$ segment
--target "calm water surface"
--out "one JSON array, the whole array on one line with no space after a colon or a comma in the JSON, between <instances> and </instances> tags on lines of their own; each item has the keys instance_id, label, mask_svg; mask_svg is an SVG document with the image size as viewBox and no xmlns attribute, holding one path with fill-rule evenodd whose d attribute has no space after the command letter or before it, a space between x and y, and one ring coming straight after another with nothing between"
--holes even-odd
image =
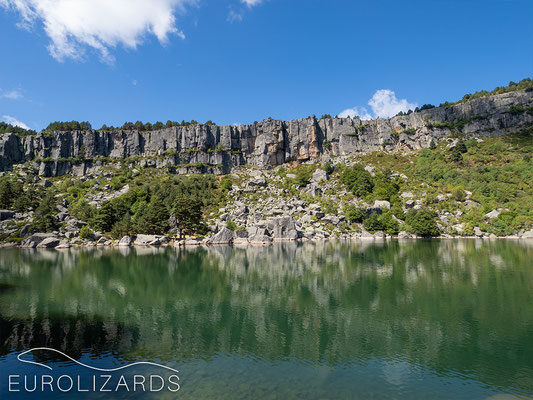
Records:
<instances>
[{"instance_id":1,"label":"calm water surface","mask_svg":"<svg viewBox=\"0 0 533 400\"><path fill-rule=\"evenodd\" d=\"M506 241L435 241L339 242L295 244L278 244L271 247L167 249L24 250L18 249L0 250L0 398L136 398L235 399L533 399L533 243ZM84 393L76 395L8 393L8 374L43 374L43 368L16 360L21 351L42 346L57 349L86 364L109 369L136 361L152 361L178 369L181 387L177 394L166 392L143 395L122 391L111 393ZM86 376L90 371L57 354L41 351L26 357L53 367L55 372Z\"/></svg>"}]
</instances>

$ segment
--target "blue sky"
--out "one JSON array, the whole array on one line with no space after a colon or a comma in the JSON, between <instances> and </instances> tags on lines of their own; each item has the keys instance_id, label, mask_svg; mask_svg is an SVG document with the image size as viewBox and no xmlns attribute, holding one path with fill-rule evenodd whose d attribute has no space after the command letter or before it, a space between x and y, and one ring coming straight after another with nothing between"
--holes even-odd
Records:
<instances>
[{"instance_id":1,"label":"blue sky","mask_svg":"<svg viewBox=\"0 0 533 400\"><path fill-rule=\"evenodd\" d=\"M356 113L365 116L387 115L412 106L460 99L467 92L492 88L533 75L533 0L483 1L456 0L412 1L271 0L57 0L52 8L49 0L0 0L0 50L3 55L0 65L0 119L18 121L34 129L42 129L53 120L89 120L96 129L103 124L120 125L125 121L212 120L220 124L249 123L269 117L287 119L323 114Z\"/></svg>"}]
</instances>

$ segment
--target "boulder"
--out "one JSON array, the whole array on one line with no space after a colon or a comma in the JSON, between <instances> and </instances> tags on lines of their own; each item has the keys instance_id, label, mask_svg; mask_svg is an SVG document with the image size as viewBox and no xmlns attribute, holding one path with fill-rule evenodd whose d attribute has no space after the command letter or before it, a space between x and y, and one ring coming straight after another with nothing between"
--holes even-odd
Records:
<instances>
[{"instance_id":1,"label":"boulder","mask_svg":"<svg viewBox=\"0 0 533 400\"><path fill-rule=\"evenodd\" d=\"M15 213L14 211L6 210L0 210L0 221L9 220L9 219L13 219L15 215Z\"/></svg>"},{"instance_id":2,"label":"boulder","mask_svg":"<svg viewBox=\"0 0 533 400\"><path fill-rule=\"evenodd\" d=\"M129 236L125 236L121 238L118 244L118 246L124 247L128 247L131 246L132 242L131 238Z\"/></svg>"},{"instance_id":3,"label":"boulder","mask_svg":"<svg viewBox=\"0 0 533 400\"><path fill-rule=\"evenodd\" d=\"M528 231L527 231L523 233L520 237L524 239L533 239L533 229Z\"/></svg>"},{"instance_id":4,"label":"boulder","mask_svg":"<svg viewBox=\"0 0 533 400\"><path fill-rule=\"evenodd\" d=\"M319 168L313 173L312 177L312 181L315 182L327 181L329 177L327 173L323 169Z\"/></svg>"},{"instance_id":5,"label":"boulder","mask_svg":"<svg viewBox=\"0 0 533 400\"><path fill-rule=\"evenodd\" d=\"M236 245L245 245L249 243L249 241L247 237L238 237L234 239L233 244Z\"/></svg>"},{"instance_id":6,"label":"boulder","mask_svg":"<svg viewBox=\"0 0 533 400\"><path fill-rule=\"evenodd\" d=\"M474 230L474 235L478 237L482 237L483 235L483 233L479 227L475 227Z\"/></svg>"},{"instance_id":7,"label":"boulder","mask_svg":"<svg viewBox=\"0 0 533 400\"><path fill-rule=\"evenodd\" d=\"M411 236L408 232L404 231L402 231L398 233L398 238L401 239L406 239L411 238Z\"/></svg>"},{"instance_id":8,"label":"boulder","mask_svg":"<svg viewBox=\"0 0 533 400\"><path fill-rule=\"evenodd\" d=\"M68 240L61 240L59 244L59 245L56 246L56 249L66 249L71 247L71 246Z\"/></svg>"},{"instance_id":9,"label":"boulder","mask_svg":"<svg viewBox=\"0 0 533 400\"><path fill-rule=\"evenodd\" d=\"M61 242L59 238L55 237L46 237L48 238L44 238L37 246L39 248L53 248L57 247L60 243Z\"/></svg>"},{"instance_id":10,"label":"boulder","mask_svg":"<svg viewBox=\"0 0 533 400\"><path fill-rule=\"evenodd\" d=\"M363 229L360 235L360 238L363 239L374 239L374 235Z\"/></svg>"},{"instance_id":11,"label":"boulder","mask_svg":"<svg viewBox=\"0 0 533 400\"><path fill-rule=\"evenodd\" d=\"M270 236L264 235L255 235L248 238L248 242L251 244L268 244L272 243L272 239Z\"/></svg>"},{"instance_id":12,"label":"boulder","mask_svg":"<svg viewBox=\"0 0 533 400\"><path fill-rule=\"evenodd\" d=\"M267 185L267 184L266 180L264 176L259 176L259 177L252 179L247 183L251 186L263 187Z\"/></svg>"},{"instance_id":13,"label":"boulder","mask_svg":"<svg viewBox=\"0 0 533 400\"><path fill-rule=\"evenodd\" d=\"M377 209L378 208L382 210L386 210L385 209L389 210L391 207L390 202L382 200L376 200L374 203L373 208Z\"/></svg>"},{"instance_id":14,"label":"boulder","mask_svg":"<svg viewBox=\"0 0 533 400\"><path fill-rule=\"evenodd\" d=\"M366 166L364 169L368 172L369 172L372 177L375 177L375 168L371 166Z\"/></svg>"},{"instance_id":15,"label":"boulder","mask_svg":"<svg viewBox=\"0 0 533 400\"><path fill-rule=\"evenodd\" d=\"M155 239L149 242L148 245L151 246L160 246L162 244L160 239L159 238L155 238Z\"/></svg>"},{"instance_id":16,"label":"boulder","mask_svg":"<svg viewBox=\"0 0 533 400\"><path fill-rule=\"evenodd\" d=\"M26 239L21 243L21 247L25 247L34 248L38 246L42 241L48 238L54 238L55 236L54 234L50 233L36 233Z\"/></svg>"},{"instance_id":17,"label":"boulder","mask_svg":"<svg viewBox=\"0 0 533 400\"><path fill-rule=\"evenodd\" d=\"M485 213L485 217L492 219L496 218L500 215L501 211L497 210L494 210L490 212L486 214Z\"/></svg>"},{"instance_id":18,"label":"boulder","mask_svg":"<svg viewBox=\"0 0 533 400\"><path fill-rule=\"evenodd\" d=\"M384 232L380 231L377 232L373 234L374 238L379 239L384 239L385 237L385 236Z\"/></svg>"},{"instance_id":19,"label":"boulder","mask_svg":"<svg viewBox=\"0 0 533 400\"><path fill-rule=\"evenodd\" d=\"M233 242L234 235L234 231L233 231L225 227L207 241L208 244L229 244Z\"/></svg>"},{"instance_id":20,"label":"boulder","mask_svg":"<svg viewBox=\"0 0 533 400\"><path fill-rule=\"evenodd\" d=\"M405 204L405 208L408 209L414 208L416 204L414 200L407 200Z\"/></svg>"},{"instance_id":21,"label":"boulder","mask_svg":"<svg viewBox=\"0 0 533 400\"><path fill-rule=\"evenodd\" d=\"M134 245L139 246L148 246L158 238L154 235L150 235L140 234L138 236L137 234L135 241L134 240Z\"/></svg>"},{"instance_id":22,"label":"boulder","mask_svg":"<svg viewBox=\"0 0 533 400\"><path fill-rule=\"evenodd\" d=\"M270 233L270 236L275 240L295 240L301 237L301 232L298 230L294 220L292 217L284 217L270 220L267 224L267 228Z\"/></svg>"}]
</instances>

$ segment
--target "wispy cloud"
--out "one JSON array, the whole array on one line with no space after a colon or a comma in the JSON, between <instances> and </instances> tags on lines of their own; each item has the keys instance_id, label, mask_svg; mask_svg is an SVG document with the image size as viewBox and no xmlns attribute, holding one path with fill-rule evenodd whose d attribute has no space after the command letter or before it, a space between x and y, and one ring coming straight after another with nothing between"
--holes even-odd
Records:
<instances>
[{"instance_id":1,"label":"wispy cloud","mask_svg":"<svg viewBox=\"0 0 533 400\"><path fill-rule=\"evenodd\" d=\"M235 9L230 9L230 10L227 17L227 21L232 23L237 22L241 22L243 19L243 13L238 11L233 10Z\"/></svg>"},{"instance_id":2,"label":"wispy cloud","mask_svg":"<svg viewBox=\"0 0 533 400\"><path fill-rule=\"evenodd\" d=\"M241 0L242 3L247 5L248 7L252 7L260 4L263 3L264 0Z\"/></svg>"},{"instance_id":3,"label":"wispy cloud","mask_svg":"<svg viewBox=\"0 0 533 400\"><path fill-rule=\"evenodd\" d=\"M99 52L104 61L110 62L114 60L110 51L118 45L130 48L136 48L147 35L153 35L163 44L167 42L170 35L176 35L181 38L186 37L176 26L176 12L184 12L186 5L195 4L199 0L55 0L0 0L0 6L16 11L21 15L21 25L29 29L34 28L36 22L41 22L45 32L50 39L49 51L52 56L60 61L67 59L83 59L86 48L92 48Z\"/></svg>"},{"instance_id":4,"label":"wispy cloud","mask_svg":"<svg viewBox=\"0 0 533 400\"><path fill-rule=\"evenodd\" d=\"M24 129L31 129L28 125L23 122L20 121L13 117L8 115L5 115L2 117L5 122L11 125L20 127Z\"/></svg>"},{"instance_id":5,"label":"wispy cloud","mask_svg":"<svg viewBox=\"0 0 533 400\"><path fill-rule=\"evenodd\" d=\"M375 118L389 118L394 116L401 111L406 113L409 109L413 110L417 107L417 103L410 103L405 99L397 99L395 92L389 89L382 89L377 91L376 91L368 103L372 110L373 115L369 113L365 107L355 107L344 110L338 115L341 117L352 117L357 116L364 120Z\"/></svg>"},{"instance_id":6,"label":"wispy cloud","mask_svg":"<svg viewBox=\"0 0 533 400\"><path fill-rule=\"evenodd\" d=\"M0 98L3 98L13 100L18 100L23 98L24 97L22 93L18 90L16 90L4 91L0 90Z\"/></svg>"}]
</instances>

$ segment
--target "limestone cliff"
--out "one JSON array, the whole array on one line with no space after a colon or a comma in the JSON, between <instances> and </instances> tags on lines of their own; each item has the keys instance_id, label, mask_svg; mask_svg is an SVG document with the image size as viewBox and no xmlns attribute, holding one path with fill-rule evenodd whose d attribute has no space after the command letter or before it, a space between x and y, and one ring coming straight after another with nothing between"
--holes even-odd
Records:
<instances>
[{"instance_id":1,"label":"limestone cliff","mask_svg":"<svg viewBox=\"0 0 533 400\"><path fill-rule=\"evenodd\" d=\"M533 125L533 90L528 89L509 93L479 98L452 106L435 108L392 118L363 121L358 118L331 118L318 120L314 117L285 121L269 119L252 125L222 126L201 124L146 132L116 130L112 131L78 131L46 133L42 132L31 136L19 137L12 133L0 135L0 171L6 171L14 164L31 162L41 176L55 176L71 173L81 175L94 166L113 161L125 160L130 163L159 167L175 167L178 173L196 172L215 173L229 173L236 167L247 164L268 168L288 162L301 162L319 157L323 154L348 155L379 150L414 149L428 147L432 140L439 140L453 134L468 136L502 135L522 130Z\"/></svg>"}]
</instances>

